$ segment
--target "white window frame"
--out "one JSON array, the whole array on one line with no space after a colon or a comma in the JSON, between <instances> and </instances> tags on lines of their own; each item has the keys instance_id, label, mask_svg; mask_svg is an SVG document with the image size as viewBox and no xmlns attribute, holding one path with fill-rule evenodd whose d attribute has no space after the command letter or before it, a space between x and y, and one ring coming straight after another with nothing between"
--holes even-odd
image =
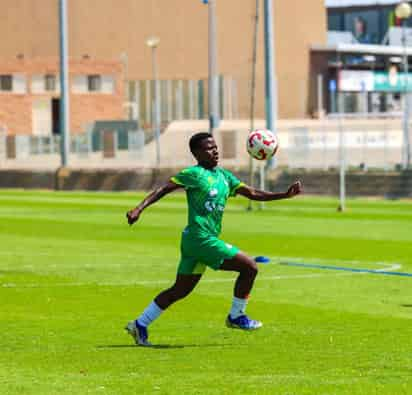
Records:
<instances>
[{"instance_id":1,"label":"white window frame","mask_svg":"<svg viewBox=\"0 0 412 395\"><path fill-rule=\"evenodd\" d=\"M114 95L116 92L116 80L114 75L102 75L101 77L102 82L101 93L103 94L110 95Z\"/></svg>"},{"instance_id":2,"label":"white window frame","mask_svg":"<svg viewBox=\"0 0 412 395\"><path fill-rule=\"evenodd\" d=\"M113 95L116 93L116 80L114 75L104 74L90 74L80 75L81 74L73 76L71 89L73 93L78 94L89 94L96 95L94 94Z\"/></svg>"}]
</instances>

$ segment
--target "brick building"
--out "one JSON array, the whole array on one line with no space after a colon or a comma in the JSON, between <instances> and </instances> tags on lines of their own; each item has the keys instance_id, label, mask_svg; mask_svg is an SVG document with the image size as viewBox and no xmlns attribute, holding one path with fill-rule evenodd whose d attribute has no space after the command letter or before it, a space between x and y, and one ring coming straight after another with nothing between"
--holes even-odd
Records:
<instances>
[{"instance_id":1,"label":"brick building","mask_svg":"<svg viewBox=\"0 0 412 395\"><path fill-rule=\"evenodd\" d=\"M152 98L148 96L149 84L142 84L152 79L151 51L144 42L148 37L154 35L160 38L160 43L157 52L159 79L178 88L169 95L175 101L176 92L182 92L179 85L208 79L208 7L200 0L187 1L177 0L121 0L69 0L68 7L69 56L72 60L71 75L78 73L75 67L91 67L84 71L84 75L97 75L103 67L102 73L116 73L116 93L112 95L99 95L93 92L79 93L72 92L72 127L74 131L80 130L87 118L122 117L120 65L124 65L124 80L133 82L126 87L147 87L128 94L128 100L141 107L146 102L145 116L150 119ZM312 44L326 44L327 21L324 0L280 0L274 2L274 25L279 118L302 118L310 116L316 106L316 88L311 77L310 53ZM6 16L0 25L0 35L8 40L0 40L0 59L14 59L17 69L6 69L8 64L0 60L1 73L24 73L23 64L28 67L27 72L48 75L47 67L42 66L32 72L30 68L49 58L57 59L59 53L58 36L58 0L38 0L0 0L0 6ZM230 104L235 104L234 117L248 119L250 112L250 104L253 43L256 9L256 0L225 0L216 2L217 26L218 71L223 81L229 81ZM13 100L25 108L24 113L15 110L14 119L19 112L27 124L10 123L9 104L0 102L1 122L9 123L10 130L20 133L34 128L30 119L35 95L31 93L31 83L26 75L26 94L13 96ZM256 117L265 117L263 11L261 6L258 37L256 80ZM182 94L181 113L190 105L184 99L193 93L193 85L188 84L187 94ZM207 103L207 87L205 83L205 90L194 93ZM110 72L105 69L110 63L94 61L100 59L114 62ZM57 69L57 60L49 63L55 73ZM207 117L207 107L197 117ZM87 61L76 63L75 59L82 59L89 56ZM86 116L84 111L97 110ZM166 85L163 97L169 94ZM173 117L180 111L171 111ZM20 53L24 59L16 60ZM3 77L7 85L9 77ZM56 97L49 93L45 97ZM20 84L16 76L16 86Z\"/></svg>"},{"instance_id":2,"label":"brick building","mask_svg":"<svg viewBox=\"0 0 412 395\"><path fill-rule=\"evenodd\" d=\"M0 126L11 134L51 135L59 133L60 97L59 64L58 57L51 58L47 57L26 59L24 55L19 55L14 59L6 60L0 59ZM117 61L98 61L87 58L79 60L70 60L69 66L70 118L70 128L73 133L84 131L87 125L95 120L119 120L124 118L124 101L122 64Z\"/></svg>"}]
</instances>

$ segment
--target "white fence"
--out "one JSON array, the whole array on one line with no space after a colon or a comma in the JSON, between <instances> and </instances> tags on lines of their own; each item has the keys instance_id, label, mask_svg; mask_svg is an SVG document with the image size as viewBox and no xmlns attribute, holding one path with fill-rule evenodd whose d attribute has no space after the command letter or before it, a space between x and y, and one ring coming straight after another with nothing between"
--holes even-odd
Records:
<instances>
[{"instance_id":1,"label":"white fence","mask_svg":"<svg viewBox=\"0 0 412 395\"><path fill-rule=\"evenodd\" d=\"M397 119L363 121L359 120L343 121L336 120L288 122L279 120L277 133L280 143L280 150L276 158L276 165L281 167L313 169L326 169L339 167L340 159L340 140L344 143L345 162L348 167L390 169L397 168L401 164L403 142L402 121ZM173 122L157 141L153 136L141 131L111 132L98 138L89 134L72 135L69 165L74 167L93 168L105 167L122 168L163 167L182 167L194 163L188 147L188 142L194 131L207 130L207 121L184 122ZM45 167L58 167L60 162L58 137L15 136L6 138L0 135L0 167L18 167L22 168ZM246 168L250 162L245 147L248 130L245 126L248 122L234 121L222 122L221 128L215 135L220 151L220 159L223 166ZM264 122L260 121L256 125L263 128Z\"/></svg>"}]
</instances>

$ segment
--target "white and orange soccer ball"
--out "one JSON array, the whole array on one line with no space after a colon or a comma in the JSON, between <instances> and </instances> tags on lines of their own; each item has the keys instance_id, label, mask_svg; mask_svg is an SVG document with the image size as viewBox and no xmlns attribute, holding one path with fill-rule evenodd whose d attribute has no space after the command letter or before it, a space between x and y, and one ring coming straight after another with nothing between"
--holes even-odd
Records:
<instances>
[{"instance_id":1,"label":"white and orange soccer ball","mask_svg":"<svg viewBox=\"0 0 412 395\"><path fill-rule=\"evenodd\" d=\"M272 158L276 153L279 145L277 137L269 130L263 129L258 129L250 132L247 139L247 150L249 154L255 159L260 160L268 160Z\"/></svg>"}]
</instances>

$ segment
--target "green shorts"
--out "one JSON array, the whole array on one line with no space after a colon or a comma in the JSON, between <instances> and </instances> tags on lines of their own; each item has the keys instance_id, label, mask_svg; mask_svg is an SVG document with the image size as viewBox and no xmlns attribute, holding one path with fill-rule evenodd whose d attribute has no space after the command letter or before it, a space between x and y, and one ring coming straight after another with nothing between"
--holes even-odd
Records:
<instances>
[{"instance_id":1,"label":"green shorts","mask_svg":"<svg viewBox=\"0 0 412 395\"><path fill-rule=\"evenodd\" d=\"M224 242L216 237L210 236L205 237L193 236L187 233L183 232L181 242L181 259L178 268L178 274L203 274L207 266L215 270L219 269L224 260L233 258L239 251L237 247Z\"/></svg>"}]
</instances>

